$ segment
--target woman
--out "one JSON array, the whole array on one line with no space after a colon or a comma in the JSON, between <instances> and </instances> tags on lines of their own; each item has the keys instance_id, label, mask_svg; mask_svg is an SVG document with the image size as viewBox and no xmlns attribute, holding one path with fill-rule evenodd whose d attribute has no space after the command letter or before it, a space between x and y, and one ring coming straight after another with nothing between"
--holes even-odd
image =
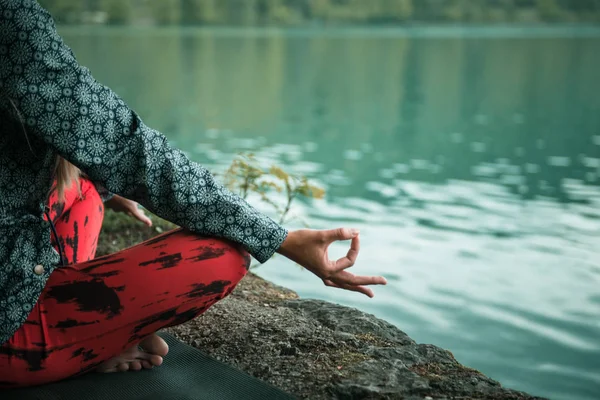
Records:
<instances>
[{"instance_id":1,"label":"woman","mask_svg":"<svg viewBox=\"0 0 600 400\"><path fill-rule=\"evenodd\" d=\"M247 271L250 254L263 263L276 251L303 266L323 280L326 285L373 295L367 285L386 283L382 277L355 276L345 270L354 264L359 250L359 232L349 229L288 231L218 184L208 171L169 145L163 135L147 126L115 93L95 80L87 69L79 65L56 31L51 16L33 0L0 0L0 387L14 387L47 383L92 370L104 372L135 370L160 365L169 348L155 333L160 328L180 324L193 318L230 293ZM137 210L137 201L152 212L182 227L120 252L94 260L94 254L104 209L98 188L117 194L107 203L145 219ZM347 256L330 262L326 249L335 240L352 240Z\"/></svg>"}]
</instances>

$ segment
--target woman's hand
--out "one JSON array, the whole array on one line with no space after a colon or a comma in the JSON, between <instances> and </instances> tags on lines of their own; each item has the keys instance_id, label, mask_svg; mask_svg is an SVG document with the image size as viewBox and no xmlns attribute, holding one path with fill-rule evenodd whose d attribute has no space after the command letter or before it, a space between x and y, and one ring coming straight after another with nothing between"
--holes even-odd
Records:
<instances>
[{"instance_id":1,"label":"woman's hand","mask_svg":"<svg viewBox=\"0 0 600 400\"><path fill-rule=\"evenodd\" d=\"M149 217L144 214L143 210L138 207L138 203L134 201L128 199L115 194L113 197L105 202L105 206L115 211L125 213L134 218L142 222L148 226L152 226L152 222Z\"/></svg>"},{"instance_id":2,"label":"woman's hand","mask_svg":"<svg viewBox=\"0 0 600 400\"><path fill-rule=\"evenodd\" d=\"M357 276L345 270L354 265L359 251L359 231L345 228L331 230L311 230L305 229L289 232L287 237L278 251L282 255L299 264L321 278L325 285L358 292L373 298L373 291L365 285L384 284L388 283L383 277L367 276ZM351 240L350 248L346 256L334 261L330 260L328 256L328 248L331 243L340 240Z\"/></svg>"}]
</instances>

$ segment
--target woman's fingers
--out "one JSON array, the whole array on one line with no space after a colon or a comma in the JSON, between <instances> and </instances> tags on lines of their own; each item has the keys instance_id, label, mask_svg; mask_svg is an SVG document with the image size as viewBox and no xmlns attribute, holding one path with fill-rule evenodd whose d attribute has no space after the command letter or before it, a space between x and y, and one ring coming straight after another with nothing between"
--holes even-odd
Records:
<instances>
[{"instance_id":1,"label":"woman's fingers","mask_svg":"<svg viewBox=\"0 0 600 400\"><path fill-rule=\"evenodd\" d=\"M126 205L128 209L127 214L138 220L142 222L148 226L152 226L152 222L150 218L146 216L142 209L138 208L138 203L128 200L126 200L130 203Z\"/></svg>"},{"instance_id":2,"label":"woman's fingers","mask_svg":"<svg viewBox=\"0 0 600 400\"><path fill-rule=\"evenodd\" d=\"M361 293L373 298L373 292L367 285L383 285L387 283L384 277L378 276L359 276L349 273L346 269L354 265L360 250L359 230L347 228L340 228L325 231L299 230L290 232L278 251L279 253L303 266L324 281L325 285ZM327 251L330 244L339 240L351 240L350 248L345 256L335 261L329 260Z\"/></svg>"},{"instance_id":3,"label":"woman's fingers","mask_svg":"<svg viewBox=\"0 0 600 400\"><path fill-rule=\"evenodd\" d=\"M325 285L328 286L356 292L362 293L372 298L374 295L372 290L364 286L357 286L347 285L343 284L339 285L329 280L324 280Z\"/></svg>"},{"instance_id":4,"label":"woman's fingers","mask_svg":"<svg viewBox=\"0 0 600 400\"><path fill-rule=\"evenodd\" d=\"M325 231L325 236L326 240L330 243L334 241L349 240L359 235L359 231L357 229L343 228L339 228Z\"/></svg>"},{"instance_id":5,"label":"woman's fingers","mask_svg":"<svg viewBox=\"0 0 600 400\"><path fill-rule=\"evenodd\" d=\"M140 209L136 207L136 209L133 213L133 216L148 226L152 226L152 222L150 218L144 214L144 212Z\"/></svg>"},{"instance_id":6,"label":"woman's fingers","mask_svg":"<svg viewBox=\"0 0 600 400\"><path fill-rule=\"evenodd\" d=\"M339 285L345 284L354 286L365 285L383 285L387 284L386 278L379 276L357 276L353 274L346 271L340 271L335 274L327 278L331 281Z\"/></svg>"},{"instance_id":7,"label":"woman's fingers","mask_svg":"<svg viewBox=\"0 0 600 400\"><path fill-rule=\"evenodd\" d=\"M339 259L335 262L334 267L334 271L337 272L353 266L357 259L360 248L360 240L358 234L352 238L350 248L346 256Z\"/></svg>"}]
</instances>

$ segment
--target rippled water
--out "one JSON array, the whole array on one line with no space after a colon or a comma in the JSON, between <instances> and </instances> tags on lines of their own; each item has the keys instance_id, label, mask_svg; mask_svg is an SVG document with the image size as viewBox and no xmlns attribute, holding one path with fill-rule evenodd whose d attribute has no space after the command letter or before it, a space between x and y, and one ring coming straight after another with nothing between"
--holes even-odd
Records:
<instances>
[{"instance_id":1,"label":"rippled water","mask_svg":"<svg viewBox=\"0 0 600 400\"><path fill-rule=\"evenodd\" d=\"M192 157L217 171L223 169L237 151L252 150L267 165L274 163L309 176L328 190L325 201L300 201L294 211L316 228L351 226L361 228L362 249L355 273L386 275L389 281L371 301L357 294L325 288L315 277L279 257L260 268L257 273L306 297L316 297L358 307L392 322L417 340L450 349L462 363L478 369L506 385L556 399L599 399L600 395L600 35L594 30L579 35L576 31L459 31L339 31L324 33L313 31L162 30L70 30L64 30L67 41L101 81L113 87L138 111L148 124L161 130ZM344 254L344 246L335 246L334 255Z\"/></svg>"}]
</instances>

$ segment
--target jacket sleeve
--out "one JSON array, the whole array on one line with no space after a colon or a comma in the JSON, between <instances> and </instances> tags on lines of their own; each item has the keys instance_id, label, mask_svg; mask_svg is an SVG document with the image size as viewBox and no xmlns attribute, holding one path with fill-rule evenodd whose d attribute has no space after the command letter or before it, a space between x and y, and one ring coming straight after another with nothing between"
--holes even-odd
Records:
<instances>
[{"instance_id":1,"label":"jacket sleeve","mask_svg":"<svg viewBox=\"0 0 600 400\"><path fill-rule=\"evenodd\" d=\"M37 2L30 0L0 0L0 87L10 98L16 106L29 134L41 139L63 157L78 167L93 180L111 192L136 201L158 216L200 234L222 237L240 243L260 262L265 262L281 245L287 235L287 230L226 189L202 166L189 160L181 151L170 146L165 136L145 125L138 115L110 89L95 80L88 69L78 64L73 54L58 34L51 16Z\"/></svg>"}]
</instances>

